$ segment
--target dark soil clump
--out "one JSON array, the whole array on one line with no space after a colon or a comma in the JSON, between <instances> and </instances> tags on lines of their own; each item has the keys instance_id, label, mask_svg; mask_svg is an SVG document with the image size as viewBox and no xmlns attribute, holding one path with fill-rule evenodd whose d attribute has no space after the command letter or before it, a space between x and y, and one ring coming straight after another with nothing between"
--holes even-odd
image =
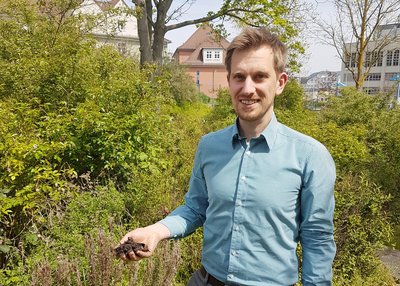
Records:
<instances>
[{"instance_id":1,"label":"dark soil clump","mask_svg":"<svg viewBox=\"0 0 400 286\"><path fill-rule=\"evenodd\" d=\"M138 251L148 251L147 247L142 243L136 243L133 239L129 237L127 241L121 244L116 248L115 249L115 253L117 258L121 257L122 255L126 255L130 252L132 251L136 253Z\"/></svg>"}]
</instances>

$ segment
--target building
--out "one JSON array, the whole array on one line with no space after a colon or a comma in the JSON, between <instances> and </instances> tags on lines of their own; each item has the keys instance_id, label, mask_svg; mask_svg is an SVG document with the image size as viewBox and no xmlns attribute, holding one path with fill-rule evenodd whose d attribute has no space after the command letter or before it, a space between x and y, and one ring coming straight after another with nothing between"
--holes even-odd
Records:
<instances>
[{"instance_id":1,"label":"building","mask_svg":"<svg viewBox=\"0 0 400 286\"><path fill-rule=\"evenodd\" d=\"M113 45L123 56L132 56L138 58L140 54L139 49L139 40L137 26L137 19L131 14L126 13L130 8L124 0L83 0L79 8L73 12L76 14L81 13L85 15L98 15L99 17L97 24L91 32L96 39L99 45ZM118 9L119 13L115 13Z\"/></svg>"},{"instance_id":2,"label":"building","mask_svg":"<svg viewBox=\"0 0 400 286\"><path fill-rule=\"evenodd\" d=\"M334 96L338 94L339 90L339 78L340 72L326 71L322 71L313 73L307 77L302 77L298 79L304 90L306 105L309 109L318 110L320 105L327 101L330 96Z\"/></svg>"},{"instance_id":3,"label":"building","mask_svg":"<svg viewBox=\"0 0 400 286\"><path fill-rule=\"evenodd\" d=\"M301 78L301 83L308 98L316 99L319 98L322 100L328 96L336 93L337 84L339 80L340 72L326 71L319 71L321 72L316 72L305 78Z\"/></svg>"},{"instance_id":4,"label":"building","mask_svg":"<svg viewBox=\"0 0 400 286\"><path fill-rule=\"evenodd\" d=\"M198 88L198 92L204 93L206 95L211 98L216 98L219 89L228 87L227 80L227 72L224 65L224 61L226 54L226 50L229 44L227 40L221 37L217 37L210 27L206 25L203 25L196 30L189 38L187 41L177 48L173 56L176 62L185 66L187 73L191 75Z\"/></svg>"},{"instance_id":5,"label":"building","mask_svg":"<svg viewBox=\"0 0 400 286\"><path fill-rule=\"evenodd\" d=\"M374 42L370 42L370 44L365 55L364 71L370 69L364 83L363 90L369 94L376 94L380 92L391 92L399 101L397 94L398 81L396 79L397 75L400 74L400 20L399 23L383 25L378 26L378 28L374 36L377 40ZM356 43L348 43L345 50L350 51L346 56L345 61L342 65L340 78L343 83L348 86L355 86L355 82L349 69L356 70L357 65L356 60ZM391 40L389 44L385 46L380 50L375 48L386 38ZM369 51L376 50L373 52Z\"/></svg>"}]
</instances>

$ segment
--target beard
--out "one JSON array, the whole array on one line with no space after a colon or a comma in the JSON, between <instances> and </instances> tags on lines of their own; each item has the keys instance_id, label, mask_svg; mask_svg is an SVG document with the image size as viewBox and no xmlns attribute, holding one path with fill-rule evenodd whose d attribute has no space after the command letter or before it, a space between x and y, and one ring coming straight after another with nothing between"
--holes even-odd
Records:
<instances>
[{"instance_id":1,"label":"beard","mask_svg":"<svg viewBox=\"0 0 400 286\"><path fill-rule=\"evenodd\" d=\"M273 108L273 104L262 105L259 101L257 103L251 106L247 106L241 103L239 103L235 106L235 110L237 115L241 120L251 122L259 122L270 117L270 115L272 112Z\"/></svg>"}]
</instances>

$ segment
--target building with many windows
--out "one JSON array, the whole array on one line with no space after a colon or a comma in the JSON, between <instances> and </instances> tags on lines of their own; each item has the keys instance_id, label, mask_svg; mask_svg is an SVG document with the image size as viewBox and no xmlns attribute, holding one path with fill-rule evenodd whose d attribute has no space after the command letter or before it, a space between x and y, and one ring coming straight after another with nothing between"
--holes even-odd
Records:
<instances>
[{"instance_id":1,"label":"building with many windows","mask_svg":"<svg viewBox=\"0 0 400 286\"><path fill-rule=\"evenodd\" d=\"M377 46L384 37L389 35L391 39L397 39L384 46L384 49L377 49L373 52L369 52L368 49L365 55L364 70L370 70L365 80L363 88L366 93L371 94L376 94L380 92L384 92L393 93L398 100L398 86L397 75L400 74L400 63L399 59L400 53L400 20L399 23L383 25L379 26L375 35L376 41L370 43L370 51ZM352 74L350 70L356 70L357 66L356 57L357 48L357 43L348 43L346 46L346 50L351 52L347 54L345 61L342 65L340 79L346 86L355 86L355 82Z\"/></svg>"}]
</instances>

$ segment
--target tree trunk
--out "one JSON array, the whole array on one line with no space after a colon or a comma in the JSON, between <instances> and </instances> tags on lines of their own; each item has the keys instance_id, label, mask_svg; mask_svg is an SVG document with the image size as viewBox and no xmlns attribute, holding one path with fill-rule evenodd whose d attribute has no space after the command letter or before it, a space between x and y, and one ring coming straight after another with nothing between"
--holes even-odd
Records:
<instances>
[{"instance_id":1,"label":"tree trunk","mask_svg":"<svg viewBox=\"0 0 400 286\"><path fill-rule=\"evenodd\" d=\"M357 77L356 82L355 80L357 90L361 91L362 88L364 83L363 64L364 66L364 52L365 52L364 48L360 48L360 51L358 55L357 72Z\"/></svg>"},{"instance_id":2,"label":"tree trunk","mask_svg":"<svg viewBox=\"0 0 400 286\"><path fill-rule=\"evenodd\" d=\"M157 6L157 17L154 28L153 43L153 61L160 65L162 64L164 47L165 35L167 31L166 24L165 25L168 10L169 10L173 0L160 0Z\"/></svg>"},{"instance_id":3,"label":"tree trunk","mask_svg":"<svg viewBox=\"0 0 400 286\"><path fill-rule=\"evenodd\" d=\"M135 2L136 7L140 9L140 10L137 16L137 22L138 32L140 47L140 61L141 65L143 65L152 61L151 42L151 37L150 39L151 31L150 32L147 19L148 15L147 14L146 3L141 0L135 0L134 4Z\"/></svg>"},{"instance_id":4,"label":"tree trunk","mask_svg":"<svg viewBox=\"0 0 400 286\"><path fill-rule=\"evenodd\" d=\"M157 63L158 64L162 64L164 47L165 32L166 34L165 27L163 28L165 29L159 28L157 29L154 34L153 49L153 61Z\"/></svg>"},{"instance_id":5,"label":"tree trunk","mask_svg":"<svg viewBox=\"0 0 400 286\"><path fill-rule=\"evenodd\" d=\"M364 72L363 68L365 60L365 54L367 47L366 37L367 29L368 21L367 23L368 11L369 7L368 2L365 2L362 13L361 22L361 29L359 38L360 44L359 50L358 53L357 74L356 86L357 90L361 91L364 84Z\"/></svg>"}]
</instances>

